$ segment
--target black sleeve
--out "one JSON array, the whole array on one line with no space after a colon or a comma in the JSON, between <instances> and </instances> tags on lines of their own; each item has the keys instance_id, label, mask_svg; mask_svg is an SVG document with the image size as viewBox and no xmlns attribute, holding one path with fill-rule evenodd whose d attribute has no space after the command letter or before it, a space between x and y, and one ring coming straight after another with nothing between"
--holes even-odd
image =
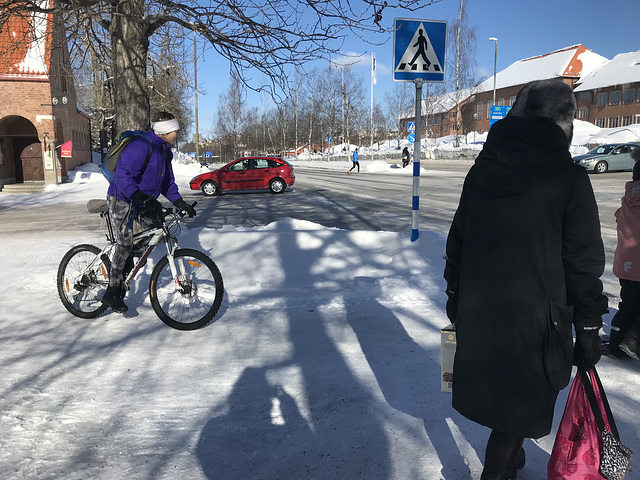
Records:
<instances>
[{"instance_id":1,"label":"black sleeve","mask_svg":"<svg viewBox=\"0 0 640 480\"><path fill-rule=\"evenodd\" d=\"M457 294L460 272L460 265L462 253L466 218L467 192L467 181L465 180L462 191L460 201L452 222L447 239L446 246L446 261L444 273L444 277L447 283L447 293L451 301L453 295L457 298Z\"/></svg>"},{"instance_id":2,"label":"black sleeve","mask_svg":"<svg viewBox=\"0 0 640 480\"><path fill-rule=\"evenodd\" d=\"M597 206L592 187L586 171L579 167L571 188L568 195L563 224L563 258L568 304L574 306L574 325L577 331L598 330L602 325L602 315L607 311L608 301L602 293L603 287L600 278L604 270L605 258Z\"/></svg>"}]
</instances>

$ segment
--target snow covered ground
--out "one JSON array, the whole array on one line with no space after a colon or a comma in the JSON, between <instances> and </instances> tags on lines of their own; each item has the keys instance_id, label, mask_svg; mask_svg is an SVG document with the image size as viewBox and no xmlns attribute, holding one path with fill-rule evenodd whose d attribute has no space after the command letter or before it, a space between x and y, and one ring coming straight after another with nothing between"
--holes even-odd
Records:
<instances>
[{"instance_id":1,"label":"snow covered ground","mask_svg":"<svg viewBox=\"0 0 640 480\"><path fill-rule=\"evenodd\" d=\"M225 283L225 299L217 320L202 330L184 333L166 327L154 314L147 296L148 274L158 257L153 257L127 297L130 310L125 316L110 314L91 321L71 317L58 299L55 283L57 265L67 249L78 243L101 243L101 233L44 232L26 237L0 232L0 340L0 479L277 479L450 480L479 478L488 430L461 417L450 407L450 395L440 392L440 328L446 325L443 273L444 233L423 231L413 244L406 233L349 231L326 228L306 221L288 219L258 228L189 229L187 220L179 244L206 251L220 267ZM625 444L640 455L640 362L604 358L598 366ZM69 183L50 187L36 198L39 204L61 205L65 202L104 197L106 183L93 165L78 168ZM554 434L535 441L526 440L527 463L519 479L546 479L546 465ZM174 170L182 190L199 167L177 163ZM17 208L24 196L0 196L0 209ZM364 161L364 170L389 168L390 173L407 174L405 170ZM559 395L554 426L558 425L569 388ZM324 168L345 168L338 162L306 162ZM640 480L640 466L626 476L627 480ZM607 284L616 283L610 270L605 275ZM608 333L609 314L603 333Z\"/></svg>"}]
</instances>

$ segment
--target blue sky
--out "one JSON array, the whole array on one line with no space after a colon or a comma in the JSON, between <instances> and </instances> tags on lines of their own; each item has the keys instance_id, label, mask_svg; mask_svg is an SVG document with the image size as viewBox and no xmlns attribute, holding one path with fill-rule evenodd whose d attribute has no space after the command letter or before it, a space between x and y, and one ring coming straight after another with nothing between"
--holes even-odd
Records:
<instances>
[{"instance_id":1,"label":"blue sky","mask_svg":"<svg viewBox=\"0 0 640 480\"><path fill-rule=\"evenodd\" d=\"M477 41L477 76L484 79L493 74L494 60L494 42L489 40L490 36L498 38L497 70L502 70L518 60L547 53L576 44L581 44L610 60L617 54L640 50L640 24L638 17L640 6L637 0L585 0L578 2L555 0L538 0L534 2L518 0L465 0L467 15L467 24L476 29ZM199 93L198 98L200 132L207 137L216 114L220 94L226 91L229 84L228 61L216 55L210 50L204 60L200 59L198 66L198 86L207 94ZM374 88L374 100L382 102L384 93L392 88L393 37L391 33L378 37L377 43L387 40L385 44L373 46L357 40L343 44L344 54L353 53L364 54L362 63L354 67L368 85L370 81L370 59L372 49L376 56L378 81ZM426 20L442 20L452 23L456 21L460 4L460 0L441 0L440 2L413 12L385 8L381 25L390 30L396 17ZM257 106L261 104L260 95L253 94L248 96L248 104Z\"/></svg>"}]
</instances>

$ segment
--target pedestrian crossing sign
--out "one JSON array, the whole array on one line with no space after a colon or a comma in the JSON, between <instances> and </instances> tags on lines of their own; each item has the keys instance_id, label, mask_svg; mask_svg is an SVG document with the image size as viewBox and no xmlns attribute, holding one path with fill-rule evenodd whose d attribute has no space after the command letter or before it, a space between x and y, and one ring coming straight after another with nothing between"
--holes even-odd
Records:
<instances>
[{"instance_id":1,"label":"pedestrian crossing sign","mask_svg":"<svg viewBox=\"0 0 640 480\"><path fill-rule=\"evenodd\" d=\"M397 18L394 21L394 36L393 81L413 81L420 79L430 82L443 82L445 78L447 21L422 20Z\"/></svg>"}]
</instances>

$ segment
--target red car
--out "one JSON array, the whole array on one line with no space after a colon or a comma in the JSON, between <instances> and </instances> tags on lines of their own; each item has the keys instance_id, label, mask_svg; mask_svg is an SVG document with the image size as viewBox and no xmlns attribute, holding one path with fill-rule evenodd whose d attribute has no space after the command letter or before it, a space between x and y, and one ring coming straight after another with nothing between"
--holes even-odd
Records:
<instances>
[{"instance_id":1,"label":"red car","mask_svg":"<svg viewBox=\"0 0 640 480\"><path fill-rule=\"evenodd\" d=\"M198 175L189 181L191 190L201 190L204 196L212 196L229 191L242 190L258 190L267 189L272 193L282 193L295 182L295 178L292 165L278 157L244 157L235 160L214 171Z\"/></svg>"}]
</instances>

